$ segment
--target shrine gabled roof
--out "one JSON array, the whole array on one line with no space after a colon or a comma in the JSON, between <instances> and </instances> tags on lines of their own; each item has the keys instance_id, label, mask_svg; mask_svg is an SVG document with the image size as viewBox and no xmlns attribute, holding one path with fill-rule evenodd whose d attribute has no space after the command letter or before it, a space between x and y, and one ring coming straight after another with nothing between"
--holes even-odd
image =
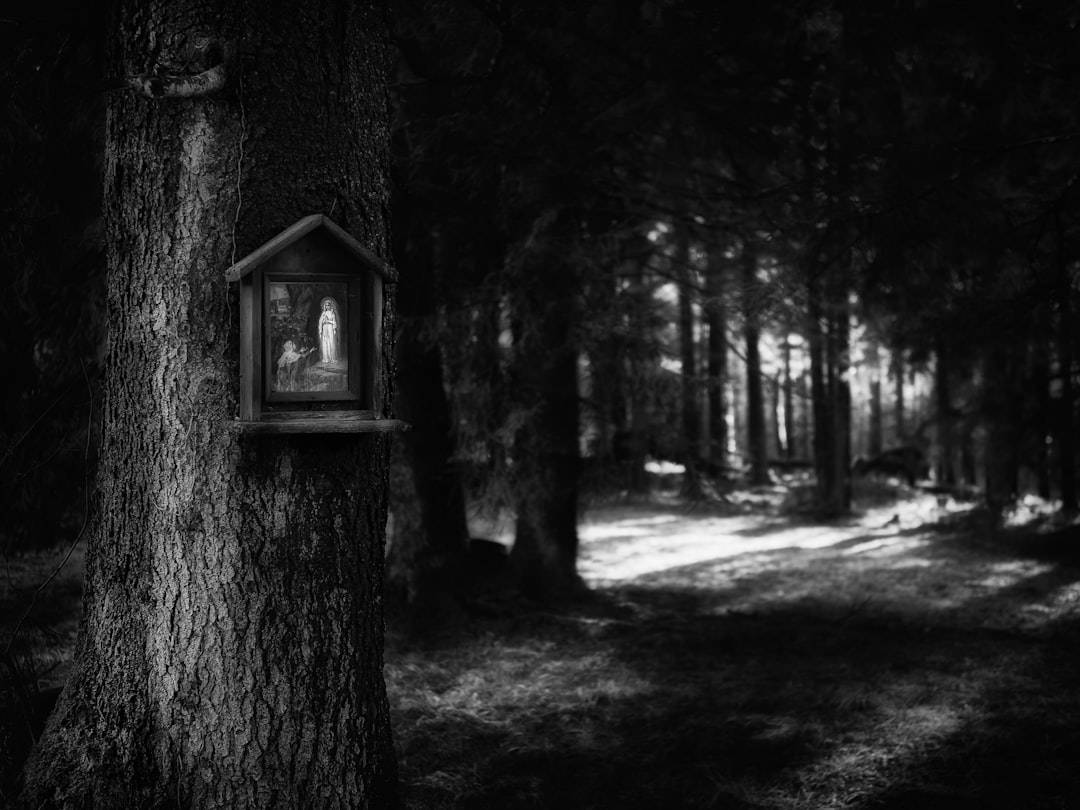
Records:
<instances>
[{"instance_id":1,"label":"shrine gabled roof","mask_svg":"<svg viewBox=\"0 0 1080 810\"><path fill-rule=\"evenodd\" d=\"M313 214L299 220L229 267L226 271L226 279L231 282L238 281L270 258L317 230L322 229L339 245L368 269L385 278L388 274L388 269L382 260L326 216L322 214Z\"/></svg>"}]
</instances>

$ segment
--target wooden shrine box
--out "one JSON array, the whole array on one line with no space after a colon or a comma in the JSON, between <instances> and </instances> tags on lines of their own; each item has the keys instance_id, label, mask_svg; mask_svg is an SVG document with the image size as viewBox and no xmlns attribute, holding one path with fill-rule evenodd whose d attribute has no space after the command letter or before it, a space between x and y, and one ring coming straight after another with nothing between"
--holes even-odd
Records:
<instances>
[{"instance_id":1,"label":"wooden shrine box","mask_svg":"<svg viewBox=\"0 0 1080 810\"><path fill-rule=\"evenodd\" d=\"M302 219L226 270L228 280L240 282L240 429L247 433L348 433L398 430L406 426L401 421L378 418L383 300L385 264L324 215L312 215Z\"/></svg>"}]
</instances>

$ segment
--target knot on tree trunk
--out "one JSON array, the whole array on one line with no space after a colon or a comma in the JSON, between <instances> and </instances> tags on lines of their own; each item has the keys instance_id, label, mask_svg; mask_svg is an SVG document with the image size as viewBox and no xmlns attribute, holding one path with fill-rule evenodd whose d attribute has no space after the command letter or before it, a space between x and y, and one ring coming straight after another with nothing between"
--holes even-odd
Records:
<instances>
[{"instance_id":1,"label":"knot on tree trunk","mask_svg":"<svg viewBox=\"0 0 1080 810\"><path fill-rule=\"evenodd\" d=\"M221 91L226 86L228 78L227 67L231 50L227 45L214 41L205 40L197 46L198 51L193 62L198 65L209 65L204 70L189 74L179 72L173 73L158 72L146 73L128 77L127 86L139 94L151 98L191 98L212 95Z\"/></svg>"}]
</instances>

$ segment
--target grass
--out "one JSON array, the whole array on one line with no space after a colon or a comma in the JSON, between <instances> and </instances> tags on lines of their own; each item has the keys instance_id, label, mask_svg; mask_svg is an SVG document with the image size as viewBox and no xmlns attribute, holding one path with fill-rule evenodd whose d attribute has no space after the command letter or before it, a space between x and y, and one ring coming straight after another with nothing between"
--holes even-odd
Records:
<instances>
[{"instance_id":1,"label":"grass","mask_svg":"<svg viewBox=\"0 0 1080 810\"><path fill-rule=\"evenodd\" d=\"M588 597L556 609L512 601L471 617L453 631L420 639L389 622L385 669L405 804L410 808L734 808L782 810L840 808L1069 808L1080 806L1080 692L1074 685L1080 664L1080 531L1034 515L1022 526L990 529L976 513L950 513L950 505L903 491L863 490L859 517L823 526L783 508L789 494L779 490L692 508L673 501L598 506L582 523L582 567L594 587ZM59 594L49 624L70 629L75 585L56 580ZM27 649L47 661L55 637L43 631ZM5 630L12 602L4 601Z\"/></svg>"}]
</instances>

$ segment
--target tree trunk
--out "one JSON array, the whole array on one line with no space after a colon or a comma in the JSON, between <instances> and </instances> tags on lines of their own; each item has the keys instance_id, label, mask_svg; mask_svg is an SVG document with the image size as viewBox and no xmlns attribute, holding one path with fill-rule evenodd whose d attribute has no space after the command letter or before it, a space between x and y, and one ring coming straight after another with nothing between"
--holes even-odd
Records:
<instances>
[{"instance_id":1,"label":"tree trunk","mask_svg":"<svg viewBox=\"0 0 1080 810\"><path fill-rule=\"evenodd\" d=\"M747 362L746 373L747 397L747 439L750 462L750 482L754 485L769 484L764 396L759 347L760 332L758 322L760 288L756 277L758 257L756 247L748 238L744 244L742 260L744 335Z\"/></svg>"},{"instance_id":2,"label":"tree trunk","mask_svg":"<svg viewBox=\"0 0 1080 810\"><path fill-rule=\"evenodd\" d=\"M579 435L578 348L573 337L577 319L576 274L565 258L566 214L555 213L546 228L538 227L530 237L511 299L515 326L514 367L517 400L515 408L520 425L516 433L514 452L514 482L517 513L515 543L510 557L523 592L533 597L555 601L582 586L576 570L577 548L578 477L580 464Z\"/></svg>"},{"instance_id":3,"label":"tree trunk","mask_svg":"<svg viewBox=\"0 0 1080 810\"><path fill-rule=\"evenodd\" d=\"M223 274L232 261L308 213L326 212L376 253L386 255L386 140L385 15L368 4L231 4L226 11L184 0L171 4L126 2L117 11L111 74L137 75L155 58L162 67L197 62L203 36L228 56L229 87L222 95L160 101L120 93L110 97L105 175L110 333L95 527L88 543L83 616L69 683L27 768L23 806L79 808L170 807L346 808L395 806L396 778L382 665L381 575L389 440L382 436L242 436L233 429L238 397L235 297ZM384 313L384 347L392 347L390 297Z\"/></svg>"},{"instance_id":4,"label":"tree trunk","mask_svg":"<svg viewBox=\"0 0 1080 810\"><path fill-rule=\"evenodd\" d=\"M770 388L771 414L772 418L770 423L771 439L775 449L776 457L786 456L785 448L781 434L781 428L783 420L783 404L781 372L778 373L769 379Z\"/></svg>"},{"instance_id":5,"label":"tree trunk","mask_svg":"<svg viewBox=\"0 0 1080 810\"><path fill-rule=\"evenodd\" d=\"M625 359L629 424L627 447L628 485L632 492L646 492L649 484L645 466L647 462L649 443L648 408L649 392L647 382L647 371L649 364L642 352L631 351ZM631 282L631 294L635 300L627 313L631 335L645 335L650 328L648 311L651 305L651 294L645 282L644 263L635 261L627 268Z\"/></svg>"},{"instance_id":6,"label":"tree trunk","mask_svg":"<svg viewBox=\"0 0 1080 810\"><path fill-rule=\"evenodd\" d=\"M834 516L848 512L851 504L850 455L850 390L848 379L849 314L846 289L834 280L829 280L827 292L817 280L810 283L808 310L810 325L809 335L814 434L814 460L819 502L825 514Z\"/></svg>"},{"instance_id":7,"label":"tree trunk","mask_svg":"<svg viewBox=\"0 0 1080 810\"><path fill-rule=\"evenodd\" d=\"M849 322L850 316L847 291L841 287L836 293L833 302L833 314L828 343L829 390L831 403L833 451L831 458L833 466L832 486L827 502L827 513L832 514L842 514L850 511L852 496L850 467L851 463L851 393L849 380L850 364L849 358L850 328Z\"/></svg>"},{"instance_id":8,"label":"tree trunk","mask_svg":"<svg viewBox=\"0 0 1080 810\"><path fill-rule=\"evenodd\" d=\"M788 336L786 336L782 345L783 355L783 402L785 445L785 459L792 460L796 458L799 437L796 425L795 408L794 385L792 374L792 345Z\"/></svg>"},{"instance_id":9,"label":"tree trunk","mask_svg":"<svg viewBox=\"0 0 1080 810\"><path fill-rule=\"evenodd\" d=\"M430 229L410 216L412 208L407 198L395 199L395 252L401 274L397 299L400 327L397 338L398 378L397 414L413 427L401 439L405 451L401 458L410 468L399 473L412 480L391 491L391 508L396 518L387 561L389 581L404 592L415 616L428 624L452 613L452 596L461 586L469 538L464 487L455 458L457 443L450 403L444 386L443 353L433 336L438 315L436 303L436 278Z\"/></svg>"},{"instance_id":10,"label":"tree trunk","mask_svg":"<svg viewBox=\"0 0 1080 810\"><path fill-rule=\"evenodd\" d=\"M398 493L394 493L395 513L412 508L419 512L419 536L414 538L397 537L408 560L404 561L409 601L420 614L442 609L459 583L462 563L467 553L469 536L464 489L459 471L454 461L456 445L450 406L443 384L442 357L439 347L425 340L420 329L405 328L398 333L397 354L399 366L398 415L410 424L412 429L401 438L414 481L416 504L398 502ZM399 550L391 546L391 558L396 559Z\"/></svg>"},{"instance_id":11,"label":"tree trunk","mask_svg":"<svg viewBox=\"0 0 1080 810\"><path fill-rule=\"evenodd\" d=\"M935 342L935 403L939 459L937 480L947 485L956 484L955 463L955 444L953 434L953 417L949 382L951 372L948 347L944 337L939 335Z\"/></svg>"},{"instance_id":12,"label":"tree trunk","mask_svg":"<svg viewBox=\"0 0 1080 810\"><path fill-rule=\"evenodd\" d=\"M905 365L902 349L894 349L892 356L892 371L894 378L894 393L895 439L897 444L904 443L907 439L907 434L905 414L905 391L904 387Z\"/></svg>"},{"instance_id":13,"label":"tree trunk","mask_svg":"<svg viewBox=\"0 0 1080 810\"><path fill-rule=\"evenodd\" d=\"M1075 462L1075 431L1073 369L1074 359L1073 294L1070 268L1064 253L1064 237L1059 217L1054 217L1057 228L1057 253L1058 321L1057 350L1061 380L1061 407L1057 422L1057 445L1056 450L1059 468L1059 481L1063 509L1066 513L1075 514L1078 510Z\"/></svg>"},{"instance_id":14,"label":"tree trunk","mask_svg":"<svg viewBox=\"0 0 1080 810\"><path fill-rule=\"evenodd\" d=\"M1053 474L1050 457L1050 449L1047 439L1053 434L1052 411L1052 401L1050 387L1050 364L1052 338L1049 331L1033 327L1027 359L1029 370L1031 397L1027 405L1027 413L1024 420L1029 429L1031 462L1035 469L1038 495L1045 500L1051 500L1053 487ZM966 454L966 430L960 435L961 465L961 477L963 480Z\"/></svg>"},{"instance_id":15,"label":"tree trunk","mask_svg":"<svg viewBox=\"0 0 1080 810\"><path fill-rule=\"evenodd\" d=\"M834 451L833 434L833 421L827 381L826 343L828 339L819 285L811 282L808 292L808 317L809 323L808 336L810 367L810 393L812 405L813 440L812 444L818 503L826 504L833 489L834 466L832 456Z\"/></svg>"},{"instance_id":16,"label":"tree trunk","mask_svg":"<svg viewBox=\"0 0 1080 810\"><path fill-rule=\"evenodd\" d=\"M880 358L877 343L871 339L868 351L868 361L870 373L870 411L867 454L872 458L879 456L883 449L883 430Z\"/></svg>"},{"instance_id":17,"label":"tree trunk","mask_svg":"<svg viewBox=\"0 0 1080 810\"><path fill-rule=\"evenodd\" d=\"M984 393L983 418L986 431L986 500L992 514L999 515L1014 502L1018 492L1019 459L1018 446L1017 393L1013 388L1014 373L1019 370L1015 348L999 340L987 347L984 357Z\"/></svg>"},{"instance_id":18,"label":"tree trunk","mask_svg":"<svg viewBox=\"0 0 1080 810\"><path fill-rule=\"evenodd\" d=\"M703 496L699 457L700 433L700 411L698 405L698 389L696 347L694 336L693 290L693 276L690 260L688 240L685 234L678 234L678 251L674 258L674 275L679 279L678 290L678 323L681 369L681 397L682 459L685 469L682 488L683 496L692 499L699 499Z\"/></svg>"},{"instance_id":19,"label":"tree trunk","mask_svg":"<svg viewBox=\"0 0 1080 810\"><path fill-rule=\"evenodd\" d=\"M705 278L706 299L704 306L704 316L708 330L707 354L709 447L709 459L715 469L724 469L727 464L727 407L725 395L725 387L728 375L727 362L725 293L723 257L719 250L709 251L709 262Z\"/></svg>"},{"instance_id":20,"label":"tree trunk","mask_svg":"<svg viewBox=\"0 0 1080 810\"><path fill-rule=\"evenodd\" d=\"M799 407L798 431L800 452L800 456L804 459L811 459L813 455L814 440L813 407L809 367L804 364L803 369L796 382Z\"/></svg>"}]
</instances>

